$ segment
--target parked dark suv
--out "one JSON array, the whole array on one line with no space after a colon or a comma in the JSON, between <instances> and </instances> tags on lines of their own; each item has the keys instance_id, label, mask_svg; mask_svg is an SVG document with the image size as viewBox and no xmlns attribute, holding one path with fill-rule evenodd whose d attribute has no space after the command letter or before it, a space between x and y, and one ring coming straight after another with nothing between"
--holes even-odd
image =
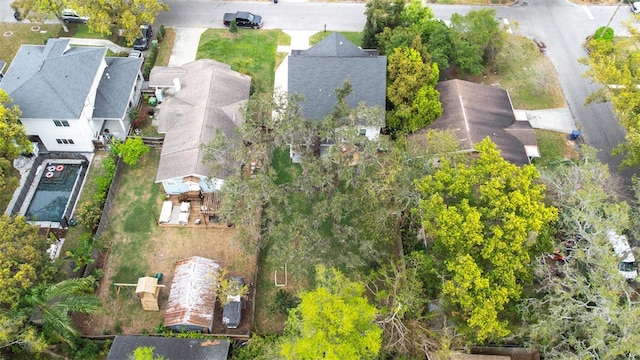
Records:
<instances>
[{"instance_id":1,"label":"parked dark suv","mask_svg":"<svg viewBox=\"0 0 640 360\"><path fill-rule=\"evenodd\" d=\"M140 25L141 35L142 36L138 38L134 41L133 48L135 50L140 50L140 51L148 49L149 45L149 41L150 41L153 34L152 32L152 28L150 24L142 24L144 25Z\"/></svg>"}]
</instances>

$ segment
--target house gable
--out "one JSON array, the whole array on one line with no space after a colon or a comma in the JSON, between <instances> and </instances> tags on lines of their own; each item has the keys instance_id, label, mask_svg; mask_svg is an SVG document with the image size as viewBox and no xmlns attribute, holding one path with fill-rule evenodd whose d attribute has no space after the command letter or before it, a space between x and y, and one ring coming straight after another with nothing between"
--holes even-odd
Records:
<instances>
[{"instance_id":1,"label":"house gable","mask_svg":"<svg viewBox=\"0 0 640 360\"><path fill-rule=\"evenodd\" d=\"M504 159L518 165L529 164L529 158L525 146L537 147L535 132L529 122L525 120L516 120L508 92L501 88L483 85L456 79L441 82L436 85L436 90L440 91L440 98L443 108L443 114L430 125L426 129L453 130L461 146L468 150L474 149L476 144L488 137L496 144Z\"/></svg>"},{"instance_id":2,"label":"house gable","mask_svg":"<svg viewBox=\"0 0 640 360\"><path fill-rule=\"evenodd\" d=\"M205 146L215 137L217 131L221 131L226 137L233 137L235 129L243 120L239 109L245 104L249 97L251 78L231 70L229 65L210 60L199 60L182 66L184 71L177 72L172 68L154 67L150 77L151 84L170 84L174 82L166 75L180 75L179 79L180 89L172 96L167 96L163 103L159 105L158 126L159 132L166 132L155 182L179 179L192 175L201 175L223 179L230 175L225 171L212 175L210 167L204 163Z\"/></svg>"},{"instance_id":3,"label":"house gable","mask_svg":"<svg viewBox=\"0 0 640 360\"><path fill-rule=\"evenodd\" d=\"M0 84L0 88L3 88L20 107L22 111L21 118L44 119L76 119L80 118L88 97L95 88L95 79L105 65L104 60L107 48L77 47L69 47L69 39L50 39L45 46L27 45L21 46Z\"/></svg>"},{"instance_id":4,"label":"house gable","mask_svg":"<svg viewBox=\"0 0 640 360\"><path fill-rule=\"evenodd\" d=\"M107 67L102 75L100 82L98 86L93 114L93 118L110 119L123 119L128 111L134 104L129 104L132 99L132 94L135 88L142 64L143 58L128 58L110 57L105 59Z\"/></svg>"},{"instance_id":5,"label":"house gable","mask_svg":"<svg viewBox=\"0 0 640 360\"><path fill-rule=\"evenodd\" d=\"M305 97L301 104L303 116L312 119L321 119L333 110L337 100L335 90L342 87L346 80L350 80L353 91L346 99L350 108L355 108L362 102L369 107L377 106L384 110L386 103L386 69L387 61L386 56L380 56L376 50L363 50L352 43L339 33L335 32L307 50L293 50L288 59L288 94L299 94Z\"/></svg>"}]
</instances>

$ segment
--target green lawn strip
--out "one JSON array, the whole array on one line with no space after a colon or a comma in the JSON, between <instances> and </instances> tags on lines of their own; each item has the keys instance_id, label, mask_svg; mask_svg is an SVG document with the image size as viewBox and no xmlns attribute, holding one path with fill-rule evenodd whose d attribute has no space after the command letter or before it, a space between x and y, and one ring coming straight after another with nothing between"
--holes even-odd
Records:
<instances>
[{"instance_id":1,"label":"green lawn strip","mask_svg":"<svg viewBox=\"0 0 640 360\"><path fill-rule=\"evenodd\" d=\"M240 29L236 34L230 33L228 29L207 29L201 37L196 59L211 59L228 64L234 70L252 77L256 92L271 92L274 84L277 42L280 37L281 30L264 30Z\"/></svg>"},{"instance_id":2,"label":"green lawn strip","mask_svg":"<svg viewBox=\"0 0 640 360\"><path fill-rule=\"evenodd\" d=\"M533 163L537 166L547 166L569 157L566 139L567 135L562 133L546 130L535 130L538 147L542 158L537 158L533 159Z\"/></svg>"},{"instance_id":3,"label":"green lawn strip","mask_svg":"<svg viewBox=\"0 0 640 360\"><path fill-rule=\"evenodd\" d=\"M12 61L21 45L25 44L36 45L44 45L49 38L56 37L62 25L57 25L22 23L3 23L2 31L0 31L0 60L7 62L7 69ZM10 32L12 36L3 36ZM32 30L39 29L36 31Z\"/></svg>"},{"instance_id":4,"label":"green lawn strip","mask_svg":"<svg viewBox=\"0 0 640 360\"><path fill-rule=\"evenodd\" d=\"M108 241L111 245L110 252L110 257L119 259L118 266L114 276L110 280L114 282L135 283L140 276L148 275L149 265L144 255L147 240L155 231L159 231L155 224L153 212L161 196L160 186L153 183L153 179L148 176L156 173L159 159L159 150L152 149L136 166L125 168L116 195L118 208L123 210L111 217L107 231L109 237Z\"/></svg>"},{"instance_id":5,"label":"green lawn strip","mask_svg":"<svg viewBox=\"0 0 640 360\"><path fill-rule=\"evenodd\" d=\"M496 58L494 69L488 78L491 86L494 81L499 81L497 85L509 91L514 108L531 110L557 108L566 106L562 92L553 66L548 58L539 51L535 43L529 39L518 36L509 36ZM478 83L488 83L482 79L476 79Z\"/></svg>"},{"instance_id":6,"label":"green lawn strip","mask_svg":"<svg viewBox=\"0 0 640 360\"><path fill-rule=\"evenodd\" d=\"M109 155L104 151L100 151L95 154L90 166L85 176L84 184L76 205L76 209L83 203L91 200L94 195L97 191L96 180L97 177L104 175L104 169L101 160ZM73 226L69 227L65 236L65 242L62 248L61 254L80 245L79 239L82 234L92 230L86 228L80 219L76 219L78 222L77 226Z\"/></svg>"},{"instance_id":7,"label":"green lawn strip","mask_svg":"<svg viewBox=\"0 0 640 360\"><path fill-rule=\"evenodd\" d=\"M176 37L176 31L172 28L165 28L165 32L163 40L159 44L158 52L155 63L156 66L168 66L171 55L175 41Z\"/></svg>"},{"instance_id":8,"label":"green lawn strip","mask_svg":"<svg viewBox=\"0 0 640 360\"><path fill-rule=\"evenodd\" d=\"M363 37L363 32L338 32L351 42L357 46L361 46ZM331 34L333 31L322 31L317 33L310 37L309 42L310 46L312 46Z\"/></svg>"}]
</instances>

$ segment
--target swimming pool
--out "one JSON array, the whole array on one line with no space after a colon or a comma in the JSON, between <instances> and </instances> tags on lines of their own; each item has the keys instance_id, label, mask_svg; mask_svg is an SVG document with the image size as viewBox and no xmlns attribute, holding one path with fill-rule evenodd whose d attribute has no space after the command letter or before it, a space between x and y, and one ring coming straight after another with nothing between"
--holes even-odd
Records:
<instances>
[{"instance_id":1,"label":"swimming pool","mask_svg":"<svg viewBox=\"0 0 640 360\"><path fill-rule=\"evenodd\" d=\"M49 153L38 155L31 163L27 165L30 170L23 176L20 188L16 191L5 213L11 216L22 214L33 224L39 226L58 227L67 228L83 183L90 162L85 154L63 153Z\"/></svg>"},{"instance_id":2,"label":"swimming pool","mask_svg":"<svg viewBox=\"0 0 640 360\"><path fill-rule=\"evenodd\" d=\"M66 164L51 162L45 166L42 172L41 177L34 194L24 215L32 221L44 221L59 222L62 218L79 175L81 167L80 164Z\"/></svg>"}]
</instances>

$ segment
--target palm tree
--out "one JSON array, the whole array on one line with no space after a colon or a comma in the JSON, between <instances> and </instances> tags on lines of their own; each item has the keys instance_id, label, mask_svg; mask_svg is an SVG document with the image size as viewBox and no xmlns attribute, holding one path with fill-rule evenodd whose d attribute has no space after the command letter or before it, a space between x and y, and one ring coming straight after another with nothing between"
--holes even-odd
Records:
<instances>
[{"instance_id":1,"label":"palm tree","mask_svg":"<svg viewBox=\"0 0 640 360\"><path fill-rule=\"evenodd\" d=\"M93 293L93 286L96 280L92 277L69 279L55 284L46 284L33 288L29 294L24 298L25 305L22 309L32 323L42 328L42 332L48 340L64 342L74 348L74 340L78 337L79 333L70 316L71 313L79 313L90 314L102 310L101 302Z\"/></svg>"}]
</instances>

